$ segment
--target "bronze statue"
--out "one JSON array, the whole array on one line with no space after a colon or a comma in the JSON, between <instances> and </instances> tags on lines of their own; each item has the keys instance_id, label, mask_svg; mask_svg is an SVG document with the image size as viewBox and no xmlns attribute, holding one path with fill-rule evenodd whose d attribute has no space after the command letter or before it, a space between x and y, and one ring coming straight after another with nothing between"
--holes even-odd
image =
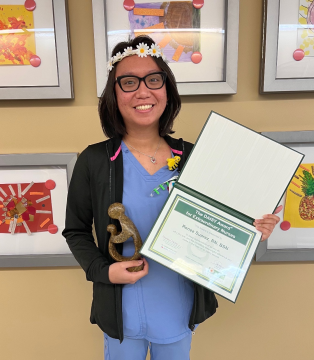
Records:
<instances>
[{"instance_id":1,"label":"bronze statue","mask_svg":"<svg viewBox=\"0 0 314 360\"><path fill-rule=\"evenodd\" d=\"M140 256L139 251L142 246L142 241L139 233L136 227L132 221L125 215L125 209L122 203L113 203L108 209L109 217L120 221L122 231L118 233L115 225L111 224L107 226L107 231L111 233L108 247L109 253L114 260L119 261L124 261L137 260L141 259L141 254ZM114 244L118 243L122 243L126 241L129 237L132 237L134 242L135 248L135 252L133 256L127 257L123 256L117 252L116 248ZM144 264L140 264L142 265L138 266L127 268L128 271L133 272L139 271L143 269Z\"/></svg>"}]
</instances>

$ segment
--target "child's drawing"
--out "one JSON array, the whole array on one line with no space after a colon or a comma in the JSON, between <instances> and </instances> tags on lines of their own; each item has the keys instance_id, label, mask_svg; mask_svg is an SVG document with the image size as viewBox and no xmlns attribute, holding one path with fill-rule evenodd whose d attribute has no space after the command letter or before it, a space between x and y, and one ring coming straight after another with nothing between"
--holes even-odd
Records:
<instances>
[{"instance_id":1,"label":"child's drawing","mask_svg":"<svg viewBox=\"0 0 314 360\"><path fill-rule=\"evenodd\" d=\"M298 20L299 24L297 40L297 49L293 55L294 59L298 61L303 59L305 57L314 56L314 4L313 0L300 0L299 7L299 13Z\"/></svg>"},{"instance_id":2,"label":"child's drawing","mask_svg":"<svg viewBox=\"0 0 314 360\"><path fill-rule=\"evenodd\" d=\"M314 163L309 164L304 164L300 165L293 179L289 185L287 192L284 214L284 221L289 223L292 228L314 228Z\"/></svg>"},{"instance_id":3,"label":"child's drawing","mask_svg":"<svg viewBox=\"0 0 314 360\"><path fill-rule=\"evenodd\" d=\"M170 62L191 62L192 55L200 52L200 10L194 7L192 1L175 1L171 2L164 2L152 3L136 4L133 10L129 12L129 18L132 35L137 36L142 34L146 34L152 37L157 44L162 48L165 55Z\"/></svg>"},{"instance_id":4,"label":"child's drawing","mask_svg":"<svg viewBox=\"0 0 314 360\"><path fill-rule=\"evenodd\" d=\"M36 54L33 12L26 10L24 5L0 5L0 65L30 65L30 59Z\"/></svg>"}]
</instances>

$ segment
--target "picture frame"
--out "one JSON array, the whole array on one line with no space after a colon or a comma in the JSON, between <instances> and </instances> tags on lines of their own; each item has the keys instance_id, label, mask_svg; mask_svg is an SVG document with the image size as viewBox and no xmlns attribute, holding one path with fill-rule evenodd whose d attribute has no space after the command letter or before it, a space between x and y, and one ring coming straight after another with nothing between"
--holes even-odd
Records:
<instances>
[{"instance_id":1,"label":"picture frame","mask_svg":"<svg viewBox=\"0 0 314 360\"><path fill-rule=\"evenodd\" d=\"M53 224L57 224L57 233L45 231L39 232L31 232L30 237L26 232L10 234L3 231L4 225L0 226L0 268L25 267L44 267L67 266L78 266L78 264L68 247L65 240L62 235L62 230L64 226L67 190L78 154L76 153L44 153L40 154L6 154L0 155L0 195L1 217L4 212L3 206L7 206L3 198L5 197L3 191L8 196L12 190L7 191L8 187L17 193L17 189L24 190L19 194L14 196L20 201L21 196L31 200L35 204L35 199L41 198L44 195L40 193L31 193L32 188L36 191L35 185L37 180L40 183L50 177L55 180L55 188L49 186L51 198L51 211L53 215L46 215L43 217L53 216ZM49 204L42 198L39 203L35 205L38 209L49 210ZM31 180L35 183L28 191L26 186ZM49 211L36 211L36 217L40 213L49 213ZM39 195L34 198L29 195ZM44 208L39 208L41 203ZM18 189L17 183L21 183Z\"/></svg>"},{"instance_id":2,"label":"picture frame","mask_svg":"<svg viewBox=\"0 0 314 360\"><path fill-rule=\"evenodd\" d=\"M11 49L11 55L0 54L0 100L10 100L49 99L74 99L72 76L72 71L70 47L70 41L68 25L67 0L35 0L36 7L31 11L27 11L25 0L0 0L2 19L6 19L8 30L0 30L0 44L1 42L1 37L3 42L10 43L8 36L13 37L11 43L12 47L15 43L14 37L24 36L22 50L26 53L36 54L30 57L24 54L24 57L17 54ZM24 23L21 27L16 30L10 29L10 20L19 14Z\"/></svg>"},{"instance_id":3,"label":"picture frame","mask_svg":"<svg viewBox=\"0 0 314 360\"><path fill-rule=\"evenodd\" d=\"M313 21L312 16L313 4L304 0L264 0L263 29L261 70L260 81L260 91L262 94L275 92L299 92L314 91L314 50L312 42L314 42Z\"/></svg>"},{"instance_id":4,"label":"picture frame","mask_svg":"<svg viewBox=\"0 0 314 360\"><path fill-rule=\"evenodd\" d=\"M169 65L176 77L178 89L180 95L223 94L235 94L237 90L238 39L239 27L239 0L224 0L220 1L212 0L205 0L205 4L201 11L208 11L209 8L220 13L218 17L211 11L212 20L208 20L208 13L203 17L207 27L213 26L213 28L205 30L199 29L201 39L201 49L206 50L210 46L214 46L210 56L203 55L202 61L198 64L181 64L174 64L169 61ZM128 16L123 7L123 0L118 0L114 2L110 2L105 0L92 0L93 12L94 39L97 83L97 96L100 97L105 87L107 79L107 64L113 47L109 43L115 44L121 41L125 41L131 33L130 27L125 31L126 25L120 27L117 23L122 17L118 15L122 13L125 18ZM225 25L222 29L209 24L215 22L215 18L220 19ZM137 0L135 4L150 3L155 3L159 1ZM219 41L218 49L220 50L215 52L216 41ZM127 20L120 20L123 24L127 24ZM192 66L194 66L193 72L191 73ZM211 41L203 41L203 38ZM209 77L206 80L204 74ZM217 71L212 74L211 71ZM110 37L108 40L108 33Z\"/></svg>"},{"instance_id":5,"label":"picture frame","mask_svg":"<svg viewBox=\"0 0 314 360\"><path fill-rule=\"evenodd\" d=\"M282 231L280 227L283 219L285 208L285 194L281 200L280 204L284 206L283 210L276 215L280 217L280 222L275 228L269 239L266 240L260 243L257 249L255 258L257 262L271 262L276 261L280 262L295 261L313 261L314 259L314 235L314 220L312 220L313 224L313 228L295 228L291 227L288 231ZM289 147L296 149L300 152L305 154L302 164L310 163L314 163L314 131L293 131L289 132L264 132L261 134ZM296 188L297 192L301 193L301 188Z\"/></svg>"}]
</instances>

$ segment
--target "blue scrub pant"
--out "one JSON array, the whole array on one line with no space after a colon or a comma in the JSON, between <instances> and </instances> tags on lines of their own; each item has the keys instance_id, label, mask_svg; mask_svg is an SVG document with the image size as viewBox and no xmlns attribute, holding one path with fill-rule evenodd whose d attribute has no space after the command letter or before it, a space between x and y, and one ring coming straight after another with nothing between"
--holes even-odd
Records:
<instances>
[{"instance_id":1,"label":"blue scrub pant","mask_svg":"<svg viewBox=\"0 0 314 360\"><path fill-rule=\"evenodd\" d=\"M189 335L185 336L182 340L168 344L160 344L152 343L144 339L139 339L137 340L124 338L123 342L120 344L120 340L111 338L105 334L105 360L145 360L147 355L148 347L150 351L150 360L191 360L189 355L191 346L191 339L192 333L189 333Z\"/></svg>"}]
</instances>

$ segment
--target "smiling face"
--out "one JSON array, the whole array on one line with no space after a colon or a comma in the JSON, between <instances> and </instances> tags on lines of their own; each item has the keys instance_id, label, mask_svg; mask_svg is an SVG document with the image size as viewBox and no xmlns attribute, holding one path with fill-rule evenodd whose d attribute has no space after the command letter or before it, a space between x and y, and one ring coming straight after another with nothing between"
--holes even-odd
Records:
<instances>
[{"instance_id":1,"label":"smiling face","mask_svg":"<svg viewBox=\"0 0 314 360\"><path fill-rule=\"evenodd\" d=\"M142 129L150 129L158 132L159 124L159 120L165 109L167 102L166 84L161 89L153 90L148 89L142 80L138 89L133 92L124 92L119 86L117 82L115 85L115 90L118 107L121 114L124 120L125 126L128 133ZM143 77L151 73L157 72L161 70L154 60L149 56L142 58L135 55L126 58L117 64L116 71L116 77L126 75L134 75L139 77Z\"/></svg>"}]
</instances>

